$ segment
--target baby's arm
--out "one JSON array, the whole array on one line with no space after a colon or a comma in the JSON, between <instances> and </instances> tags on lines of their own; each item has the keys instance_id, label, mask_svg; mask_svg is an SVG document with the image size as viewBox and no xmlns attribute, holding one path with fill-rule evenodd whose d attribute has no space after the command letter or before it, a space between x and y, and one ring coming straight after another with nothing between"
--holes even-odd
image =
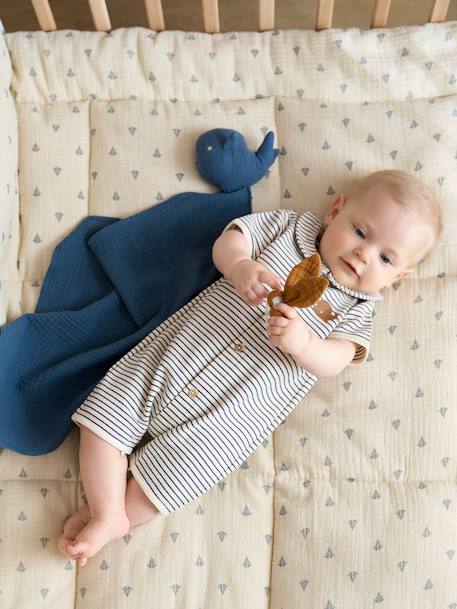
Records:
<instances>
[{"instance_id":1,"label":"baby's arm","mask_svg":"<svg viewBox=\"0 0 457 609\"><path fill-rule=\"evenodd\" d=\"M236 291L245 303L251 306L257 306L261 304L268 294L265 284L274 289L281 289L281 279L264 265L251 257L251 245L246 237L240 229L234 230L230 228L222 233L214 243L212 253L215 266L233 286Z\"/></svg>"},{"instance_id":2,"label":"baby's arm","mask_svg":"<svg viewBox=\"0 0 457 609\"><path fill-rule=\"evenodd\" d=\"M332 338L322 339L317 336L314 332L310 331L310 339L302 353L294 358L304 369L318 377L333 377L337 375L352 361L356 348L355 343L349 340Z\"/></svg>"},{"instance_id":3,"label":"baby's arm","mask_svg":"<svg viewBox=\"0 0 457 609\"><path fill-rule=\"evenodd\" d=\"M230 274L236 263L243 259L247 259L251 260L250 251L250 245L239 227L234 226L235 231L231 228L220 235L214 243L212 251L213 263L226 279L230 279Z\"/></svg>"}]
</instances>

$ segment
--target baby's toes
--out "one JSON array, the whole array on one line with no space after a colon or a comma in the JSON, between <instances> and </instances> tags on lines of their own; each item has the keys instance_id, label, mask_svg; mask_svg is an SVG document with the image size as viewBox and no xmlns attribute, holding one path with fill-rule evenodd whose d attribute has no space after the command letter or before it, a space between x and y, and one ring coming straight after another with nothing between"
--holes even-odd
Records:
<instances>
[{"instance_id":1,"label":"baby's toes","mask_svg":"<svg viewBox=\"0 0 457 609\"><path fill-rule=\"evenodd\" d=\"M80 540L82 541L76 540L71 540L71 542L67 547L67 551L74 557L81 555L87 552L89 545L87 542Z\"/></svg>"},{"instance_id":2,"label":"baby's toes","mask_svg":"<svg viewBox=\"0 0 457 609\"><path fill-rule=\"evenodd\" d=\"M58 548L61 553L68 556L67 545L73 541L73 539L70 539L62 535L60 539L58 541Z\"/></svg>"}]
</instances>

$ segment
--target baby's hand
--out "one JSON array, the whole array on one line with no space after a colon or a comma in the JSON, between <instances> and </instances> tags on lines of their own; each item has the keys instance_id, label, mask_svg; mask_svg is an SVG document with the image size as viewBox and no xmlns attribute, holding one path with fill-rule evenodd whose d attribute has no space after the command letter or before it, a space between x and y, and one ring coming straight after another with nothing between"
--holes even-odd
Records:
<instances>
[{"instance_id":1,"label":"baby's hand","mask_svg":"<svg viewBox=\"0 0 457 609\"><path fill-rule=\"evenodd\" d=\"M253 306L259 305L265 299L269 292L262 284L266 284L273 289L282 290L280 278L262 264L252 259L243 259L236 263L230 273L229 279L233 284L237 292L246 304Z\"/></svg>"},{"instance_id":2,"label":"baby's hand","mask_svg":"<svg viewBox=\"0 0 457 609\"><path fill-rule=\"evenodd\" d=\"M284 352L296 357L305 351L310 341L310 331L307 325L299 316L295 309L284 303L280 303L274 307L287 317L271 316L268 321L269 325L269 333L271 342Z\"/></svg>"}]
</instances>

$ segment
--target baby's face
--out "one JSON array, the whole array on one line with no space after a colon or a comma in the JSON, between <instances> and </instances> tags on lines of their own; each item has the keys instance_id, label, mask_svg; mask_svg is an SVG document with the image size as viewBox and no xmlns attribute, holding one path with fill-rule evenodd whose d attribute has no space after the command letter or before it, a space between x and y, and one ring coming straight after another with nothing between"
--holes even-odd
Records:
<instances>
[{"instance_id":1,"label":"baby's face","mask_svg":"<svg viewBox=\"0 0 457 609\"><path fill-rule=\"evenodd\" d=\"M413 272L414 266L432 242L432 231L411 211L399 205L383 188L378 185L357 199L348 199L343 195L336 198L324 217L325 231L321 238L319 252L324 264L329 267L336 280L347 287L366 292L376 292ZM347 264L354 266L355 273Z\"/></svg>"}]
</instances>

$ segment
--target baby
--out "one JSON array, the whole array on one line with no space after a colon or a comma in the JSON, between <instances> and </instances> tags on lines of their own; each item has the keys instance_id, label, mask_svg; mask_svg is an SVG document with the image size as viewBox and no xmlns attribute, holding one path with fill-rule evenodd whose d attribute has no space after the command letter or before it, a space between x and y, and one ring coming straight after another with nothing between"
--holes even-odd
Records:
<instances>
[{"instance_id":1,"label":"baby","mask_svg":"<svg viewBox=\"0 0 457 609\"><path fill-rule=\"evenodd\" d=\"M359 364L367 359L374 303L382 298L380 291L414 272L414 267L432 252L442 232L441 211L432 191L412 175L399 171L381 171L368 175L346 196L338 195L321 220L311 213L280 209L245 216L229 222L213 246L213 262L223 276L156 328L109 370L71 419L80 426L80 473L88 503L66 520L58 548L82 566L106 544L125 535L131 527L176 510L207 491L237 467L290 413L319 378L336 376L349 364ZM284 316L265 318L267 289L282 289L293 266L317 252L321 255L321 272L330 282L318 303L308 308L294 308L282 303L275 306ZM147 430L153 439L132 453Z\"/></svg>"}]
</instances>

